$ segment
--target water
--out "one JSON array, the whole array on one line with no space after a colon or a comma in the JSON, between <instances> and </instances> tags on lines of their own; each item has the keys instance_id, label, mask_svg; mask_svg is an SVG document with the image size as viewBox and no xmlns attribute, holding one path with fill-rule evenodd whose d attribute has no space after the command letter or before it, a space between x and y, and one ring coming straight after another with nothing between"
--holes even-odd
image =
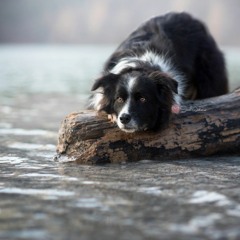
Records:
<instances>
[{"instance_id":1,"label":"water","mask_svg":"<svg viewBox=\"0 0 240 240\"><path fill-rule=\"evenodd\" d=\"M97 76L103 63L102 59L106 58L112 50L113 46L98 47L96 46L45 46L27 46L9 46L8 45L0 47L1 79L1 91L11 91L11 88L14 87L13 91L34 92L40 92L49 93L53 92L70 93L82 93L87 90L89 81L93 80L92 78Z\"/></svg>"},{"instance_id":2,"label":"water","mask_svg":"<svg viewBox=\"0 0 240 240\"><path fill-rule=\"evenodd\" d=\"M93 81L99 74L104 62L115 48L115 46L97 46L93 45L79 46L32 46L26 45L21 46L17 45L5 45L0 47L0 82L1 86L0 91L1 95L13 95L21 93L53 93L84 94L89 93L89 90ZM234 48L223 48L226 58L227 66L229 74L231 90L239 86L239 78L240 70L239 66L240 58L240 49Z\"/></svg>"},{"instance_id":3,"label":"water","mask_svg":"<svg viewBox=\"0 0 240 240\"><path fill-rule=\"evenodd\" d=\"M240 191L239 186L240 158L235 156L173 161L164 161L154 162L148 160L130 164L98 166L84 166L71 163L59 163L53 161L57 139L57 133L61 121L67 113L83 109L92 83L100 72L103 62L115 47L113 46L0 46L0 239L146 239L240 239ZM232 89L240 85L239 78L240 51L237 49L225 48Z\"/></svg>"}]
</instances>

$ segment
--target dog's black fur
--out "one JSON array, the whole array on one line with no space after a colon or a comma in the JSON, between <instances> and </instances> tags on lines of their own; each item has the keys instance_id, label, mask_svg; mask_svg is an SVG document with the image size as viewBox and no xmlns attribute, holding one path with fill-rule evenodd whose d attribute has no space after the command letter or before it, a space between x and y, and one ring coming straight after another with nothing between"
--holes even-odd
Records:
<instances>
[{"instance_id":1,"label":"dog's black fur","mask_svg":"<svg viewBox=\"0 0 240 240\"><path fill-rule=\"evenodd\" d=\"M182 100L195 99L200 99L217 96L227 93L228 89L228 83L226 74L224 58L217 46L213 38L203 24L186 13L170 13L163 16L153 18L143 24L135 31L119 46L106 63L102 76L96 80L92 88L95 92L91 99L91 106L98 111L103 111L116 117L116 121L118 125L123 131L130 132L152 129L158 129L164 126L168 123L172 112L178 112Z\"/></svg>"}]
</instances>

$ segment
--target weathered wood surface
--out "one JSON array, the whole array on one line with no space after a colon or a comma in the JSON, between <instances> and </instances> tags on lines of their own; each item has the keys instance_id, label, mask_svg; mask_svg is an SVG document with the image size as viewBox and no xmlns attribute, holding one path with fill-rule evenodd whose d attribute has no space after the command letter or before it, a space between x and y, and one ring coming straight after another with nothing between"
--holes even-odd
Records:
<instances>
[{"instance_id":1,"label":"weathered wood surface","mask_svg":"<svg viewBox=\"0 0 240 240\"><path fill-rule=\"evenodd\" d=\"M67 116L60 127L56 158L60 161L67 161L71 160L84 164L115 163L135 161L146 159L157 160L170 159L189 158L214 155L215 154L240 154L240 91L239 89L232 93L219 97L198 101L188 102L182 106L182 112L172 118L168 128L156 133L151 132L125 133L118 129L116 125L108 120L106 115L99 116L93 111L86 111L77 113L73 113Z\"/></svg>"}]
</instances>

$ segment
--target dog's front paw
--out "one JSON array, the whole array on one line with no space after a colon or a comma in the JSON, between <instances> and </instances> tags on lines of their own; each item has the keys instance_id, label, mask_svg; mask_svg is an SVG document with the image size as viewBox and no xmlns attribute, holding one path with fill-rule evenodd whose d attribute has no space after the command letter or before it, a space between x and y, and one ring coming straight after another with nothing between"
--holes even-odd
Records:
<instances>
[{"instance_id":1,"label":"dog's front paw","mask_svg":"<svg viewBox=\"0 0 240 240\"><path fill-rule=\"evenodd\" d=\"M115 114L108 114L108 118L110 121L114 123L114 121L115 123L117 119Z\"/></svg>"}]
</instances>

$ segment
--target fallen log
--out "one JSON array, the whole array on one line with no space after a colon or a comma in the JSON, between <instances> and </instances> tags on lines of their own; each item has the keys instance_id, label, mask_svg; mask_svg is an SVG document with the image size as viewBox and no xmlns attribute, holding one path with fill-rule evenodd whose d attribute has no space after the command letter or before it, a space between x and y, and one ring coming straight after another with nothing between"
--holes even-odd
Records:
<instances>
[{"instance_id":1,"label":"fallen log","mask_svg":"<svg viewBox=\"0 0 240 240\"><path fill-rule=\"evenodd\" d=\"M62 123L59 132L56 160L61 161L73 161L84 164L114 163L129 162L147 159L155 160L189 158L214 155L227 154L240 154L240 88L232 93L222 96L203 100L186 102L182 107L181 113L173 117L168 127L160 132L152 132L126 133L122 131L113 123L108 120L106 115L98 115L93 111L85 111L68 115Z\"/></svg>"}]
</instances>

